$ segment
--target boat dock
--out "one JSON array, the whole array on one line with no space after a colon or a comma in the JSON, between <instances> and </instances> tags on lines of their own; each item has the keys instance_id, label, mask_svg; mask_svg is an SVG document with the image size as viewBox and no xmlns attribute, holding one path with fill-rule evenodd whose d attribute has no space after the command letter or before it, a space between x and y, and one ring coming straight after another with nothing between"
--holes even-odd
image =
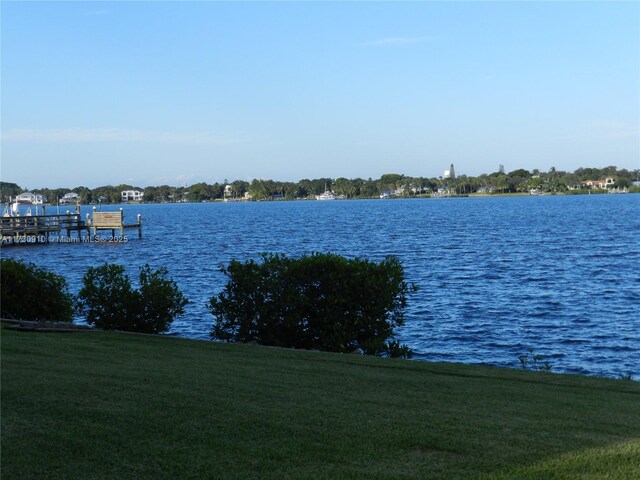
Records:
<instances>
[{"instance_id":1,"label":"boat dock","mask_svg":"<svg viewBox=\"0 0 640 480\"><path fill-rule=\"evenodd\" d=\"M91 215L87 213L84 220L79 211L60 214L52 214L13 216L6 216L0 217L0 236L2 245L16 245L66 243L105 242L123 243L129 240L125 232L133 229L137 230L138 238L142 238L142 219L139 213L135 224L125 224L123 210L106 212L98 211L94 208Z\"/></svg>"}]
</instances>

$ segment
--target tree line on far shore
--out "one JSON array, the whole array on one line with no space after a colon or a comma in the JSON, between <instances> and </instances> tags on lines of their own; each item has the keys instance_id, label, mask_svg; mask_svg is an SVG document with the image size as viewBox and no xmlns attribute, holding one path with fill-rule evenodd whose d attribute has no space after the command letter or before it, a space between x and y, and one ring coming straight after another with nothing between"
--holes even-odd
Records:
<instances>
[{"instance_id":1,"label":"tree line on far shore","mask_svg":"<svg viewBox=\"0 0 640 480\"><path fill-rule=\"evenodd\" d=\"M590 188L582 186L583 181L613 178L615 187L640 192L640 187L633 186L633 182L640 180L640 170L619 169L613 165L603 168L580 168L571 173L552 168L548 171L517 169L506 174L502 165L497 172L475 176L460 175L447 178L441 177L414 177L392 173L383 175L378 179L348 178L331 178L303 179L297 182L255 179L250 182L239 180L210 184L202 182L186 186L171 186L167 185L142 187L127 184L102 186L92 189L82 186L72 188L40 188L29 190L35 193L45 195L51 204L71 191L78 194L82 204L109 203L120 203L122 190L144 190L144 203L185 202L203 202L221 200L226 198L260 200L313 198L327 190L346 198L375 198L386 193L392 196L410 197L430 194L444 188L455 194L485 193L490 194L523 193L533 190L554 193L583 193ZM26 190L14 183L0 182L0 201L5 202Z\"/></svg>"}]
</instances>

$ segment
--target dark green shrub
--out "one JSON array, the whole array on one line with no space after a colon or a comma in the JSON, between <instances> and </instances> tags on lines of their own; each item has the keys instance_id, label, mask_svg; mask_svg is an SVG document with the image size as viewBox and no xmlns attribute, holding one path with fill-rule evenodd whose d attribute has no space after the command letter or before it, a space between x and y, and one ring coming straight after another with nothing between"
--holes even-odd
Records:
<instances>
[{"instance_id":1,"label":"dark green shrub","mask_svg":"<svg viewBox=\"0 0 640 480\"><path fill-rule=\"evenodd\" d=\"M123 266L112 264L106 264L99 267L90 267L83 279L83 287L79 293L81 311L86 313L88 323L107 330L121 330L145 333L161 333L168 330L173 319L184 311L184 306L188 303L173 280L166 278L168 272L165 267L154 271L147 264L140 269L139 289L134 290Z\"/></svg>"},{"instance_id":2,"label":"dark green shrub","mask_svg":"<svg viewBox=\"0 0 640 480\"><path fill-rule=\"evenodd\" d=\"M0 259L0 276L1 312L3 317L30 320L72 321L73 312L73 297L69 292L65 278L41 268L32 263L26 263L12 259Z\"/></svg>"},{"instance_id":3,"label":"dark green shrub","mask_svg":"<svg viewBox=\"0 0 640 480\"><path fill-rule=\"evenodd\" d=\"M540 371L545 372L551 372L552 366L550 362L546 361L543 362L544 356L535 353L534 348L529 348L528 351L518 356L519 361L522 368L526 370Z\"/></svg>"},{"instance_id":4,"label":"dark green shrub","mask_svg":"<svg viewBox=\"0 0 640 480\"><path fill-rule=\"evenodd\" d=\"M387 342L385 352L388 357L393 358L410 358L413 356L413 352L411 350L407 345L401 344L396 339L391 341Z\"/></svg>"},{"instance_id":5,"label":"dark green shrub","mask_svg":"<svg viewBox=\"0 0 640 480\"><path fill-rule=\"evenodd\" d=\"M403 267L397 259L390 257L378 263L361 259L349 259L333 254L314 254L295 259L283 255L263 254L260 263L252 260L242 263L234 260L222 270L229 279L224 291L210 300L210 311L216 316L211 336L216 339L234 342L255 342L266 345L339 352L352 352L359 349L366 354L382 355L386 352L408 357L409 351L396 343L386 343L392 338L394 328L402 325L407 294L415 288L404 281Z\"/></svg>"}]
</instances>

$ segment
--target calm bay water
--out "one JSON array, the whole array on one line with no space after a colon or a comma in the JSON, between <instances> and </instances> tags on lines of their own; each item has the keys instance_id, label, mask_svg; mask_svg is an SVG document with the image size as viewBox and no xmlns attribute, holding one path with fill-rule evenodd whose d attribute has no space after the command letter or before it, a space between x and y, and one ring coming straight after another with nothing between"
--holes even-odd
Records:
<instances>
[{"instance_id":1,"label":"calm bay water","mask_svg":"<svg viewBox=\"0 0 640 480\"><path fill-rule=\"evenodd\" d=\"M62 244L2 248L2 256L25 259L65 276L75 294L87 267L107 262L122 263L135 276L140 265L165 266L190 300L186 314L174 322L170 333L186 337L207 339L213 318L206 308L207 300L222 289L227 280L218 269L232 259L254 258L261 252L280 252L292 256L313 252L330 252L379 260L390 254L402 259L408 280L417 284L420 290L410 297L405 326L398 332L400 339L412 348L417 359L485 364L518 367L518 355L532 348L552 364L554 371L616 376L622 374L640 375L640 195L592 195L584 196L347 201L322 202L312 201L288 202L144 205L124 205L125 221L133 223L138 212L143 216L144 238L140 240L130 231L128 244Z\"/></svg>"}]
</instances>

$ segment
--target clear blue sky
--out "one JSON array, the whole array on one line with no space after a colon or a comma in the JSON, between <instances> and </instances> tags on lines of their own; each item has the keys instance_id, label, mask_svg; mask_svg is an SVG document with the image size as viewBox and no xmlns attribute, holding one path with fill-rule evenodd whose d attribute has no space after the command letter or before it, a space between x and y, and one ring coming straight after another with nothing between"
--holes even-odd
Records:
<instances>
[{"instance_id":1,"label":"clear blue sky","mask_svg":"<svg viewBox=\"0 0 640 480\"><path fill-rule=\"evenodd\" d=\"M474 175L496 171L501 163L509 171L520 168L573 170L582 166L640 169L640 2L309 3L125 2L1 2L2 179L30 188L131 183L140 186L261 178L288 180L323 177L374 177L390 172L418 176L439 176L453 162L458 174Z\"/></svg>"}]
</instances>

